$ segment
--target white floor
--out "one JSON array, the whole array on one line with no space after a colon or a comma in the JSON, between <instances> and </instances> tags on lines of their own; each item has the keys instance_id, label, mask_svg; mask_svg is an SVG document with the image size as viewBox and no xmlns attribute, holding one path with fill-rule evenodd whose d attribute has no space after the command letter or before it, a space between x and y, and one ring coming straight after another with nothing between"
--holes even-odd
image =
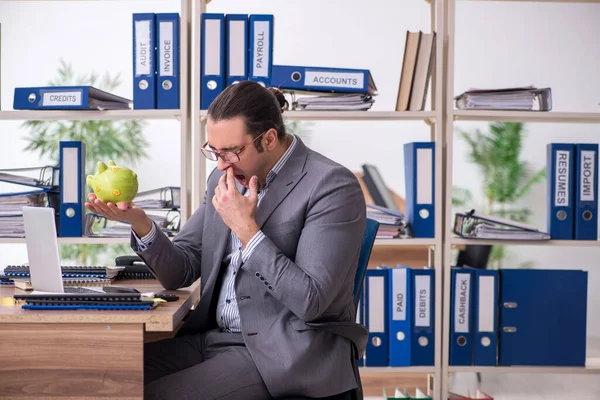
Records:
<instances>
[{"instance_id":1,"label":"white floor","mask_svg":"<svg viewBox=\"0 0 600 400\"><path fill-rule=\"evenodd\" d=\"M563 400L567 399L588 400L600 400L600 374L546 374L488 373L482 375L481 389L487 393L496 400ZM451 378L450 390L465 396L469 390L472 395L477 386L477 379L475 373L457 373ZM600 357L600 338L588 339L587 357ZM381 397L366 397L365 400L381 400Z\"/></svg>"}]
</instances>

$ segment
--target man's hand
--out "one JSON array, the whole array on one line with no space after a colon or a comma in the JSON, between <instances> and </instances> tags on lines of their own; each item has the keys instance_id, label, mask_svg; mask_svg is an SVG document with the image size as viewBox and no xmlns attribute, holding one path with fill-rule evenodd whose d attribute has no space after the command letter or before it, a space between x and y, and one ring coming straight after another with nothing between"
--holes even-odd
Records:
<instances>
[{"instance_id":1,"label":"man's hand","mask_svg":"<svg viewBox=\"0 0 600 400\"><path fill-rule=\"evenodd\" d=\"M88 196L89 202L85 203L86 208L96 214L104 216L109 220L126 222L131 224L132 228L139 237L143 237L151 231L153 224L142 208L135 207L133 203L120 203L116 205L112 203L105 203L101 201L91 192Z\"/></svg>"},{"instance_id":2,"label":"man's hand","mask_svg":"<svg viewBox=\"0 0 600 400\"><path fill-rule=\"evenodd\" d=\"M244 247L260 229L255 221L255 217L258 201L258 188L257 177L253 176L250 180L249 185L249 196L243 196L238 190L235 184L233 169L229 167L220 179L218 185L215 189L215 194L211 202L224 222L238 237Z\"/></svg>"}]
</instances>

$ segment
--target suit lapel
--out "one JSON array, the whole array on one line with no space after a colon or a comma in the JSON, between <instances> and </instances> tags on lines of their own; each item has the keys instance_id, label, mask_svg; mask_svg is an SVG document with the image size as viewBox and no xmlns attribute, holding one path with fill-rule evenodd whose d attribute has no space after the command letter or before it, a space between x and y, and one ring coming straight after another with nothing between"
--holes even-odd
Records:
<instances>
[{"instance_id":1,"label":"suit lapel","mask_svg":"<svg viewBox=\"0 0 600 400\"><path fill-rule=\"evenodd\" d=\"M299 137L296 137L297 142L296 147L277 175L269 185L268 190L257 209L255 219L259 228L262 228L270 216L281 202L285 199L306 173L304 169L305 164L308 153L307 149L302 142Z\"/></svg>"}]
</instances>

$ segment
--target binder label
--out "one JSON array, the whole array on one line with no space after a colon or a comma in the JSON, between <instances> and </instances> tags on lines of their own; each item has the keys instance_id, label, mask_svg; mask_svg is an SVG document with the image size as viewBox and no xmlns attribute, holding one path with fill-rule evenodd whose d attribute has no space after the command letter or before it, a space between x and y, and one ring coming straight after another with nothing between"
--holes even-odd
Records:
<instances>
[{"instance_id":1,"label":"binder label","mask_svg":"<svg viewBox=\"0 0 600 400\"><path fill-rule=\"evenodd\" d=\"M595 151L583 150L580 152L581 158L581 163L580 168L581 173L580 180L580 197L581 201L595 201L594 196L593 186L595 181L594 173L595 165Z\"/></svg>"},{"instance_id":2,"label":"binder label","mask_svg":"<svg viewBox=\"0 0 600 400\"><path fill-rule=\"evenodd\" d=\"M495 276L481 276L479 278L478 321L478 332L494 332L494 315L496 307L494 303L495 295Z\"/></svg>"},{"instance_id":3,"label":"binder label","mask_svg":"<svg viewBox=\"0 0 600 400\"><path fill-rule=\"evenodd\" d=\"M393 304L393 309L392 320L406 320L406 301L407 271L404 267L401 269L394 269L392 272Z\"/></svg>"},{"instance_id":4,"label":"binder label","mask_svg":"<svg viewBox=\"0 0 600 400\"><path fill-rule=\"evenodd\" d=\"M364 76L362 73L342 72L312 71L306 71L304 85L309 86L333 87L363 89L364 85Z\"/></svg>"},{"instance_id":5,"label":"binder label","mask_svg":"<svg viewBox=\"0 0 600 400\"><path fill-rule=\"evenodd\" d=\"M205 50L205 57L203 61L205 69L205 75L221 75L221 59L219 55L221 51L221 20L209 19L205 23L205 39L203 39L203 43Z\"/></svg>"},{"instance_id":6,"label":"binder label","mask_svg":"<svg viewBox=\"0 0 600 400\"><path fill-rule=\"evenodd\" d=\"M454 311L455 319L454 324L455 332L464 333L469 333L469 322L470 287L470 283L471 274L457 273L455 283L455 307Z\"/></svg>"},{"instance_id":7,"label":"binder label","mask_svg":"<svg viewBox=\"0 0 600 400\"><path fill-rule=\"evenodd\" d=\"M142 21L135 21L135 34L136 40L135 47L136 51L135 55L136 67L136 76L145 75L150 75L151 67L151 57L150 52L153 50L150 48L151 42L151 33L150 20L144 20Z\"/></svg>"},{"instance_id":8,"label":"binder label","mask_svg":"<svg viewBox=\"0 0 600 400\"><path fill-rule=\"evenodd\" d=\"M173 63L173 47L174 25L172 21L161 21L159 25L159 36L160 40L159 47L159 61L160 65L159 72L159 76L174 76Z\"/></svg>"},{"instance_id":9,"label":"binder label","mask_svg":"<svg viewBox=\"0 0 600 400\"><path fill-rule=\"evenodd\" d=\"M253 72L253 76L260 77L268 77L269 56L270 44L270 33L269 29L270 25L270 21L254 21L254 36L253 41L254 45L253 60L254 71Z\"/></svg>"},{"instance_id":10,"label":"binder label","mask_svg":"<svg viewBox=\"0 0 600 400\"><path fill-rule=\"evenodd\" d=\"M556 159L555 164L555 180L556 178L555 187L555 207L569 207L569 159L570 155L569 151L563 150L557 150L555 154Z\"/></svg>"},{"instance_id":11,"label":"binder label","mask_svg":"<svg viewBox=\"0 0 600 400\"><path fill-rule=\"evenodd\" d=\"M82 95L81 91L70 91L68 92L47 92L43 93L42 98L42 106L78 106L82 105Z\"/></svg>"},{"instance_id":12,"label":"binder label","mask_svg":"<svg viewBox=\"0 0 600 400\"><path fill-rule=\"evenodd\" d=\"M433 204L433 173L434 175L433 166L433 153L432 149L426 148L416 148L416 155L417 162L416 169L416 181L417 183L416 204Z\"/></svg>"},{"instance_id":13,"label":"binder label","mask_svg":"<svg viewBox=\"0 0 600 400\"><path fill-rule=\"evenodd\" d=\"M245 47L246 25L244 21L230 21L229 24L230 35L228 39L229 41L229 76L242 76L246 75L246 58L247 48Z\"/></svg>"},{"instance_id":14,"label":"binder label","mask_svg":"<svg viewBox=\"0 0 600 400\"><path fill-rule=\"evenodd\" d=\"M385 303L384 294L384 277L378 276L371 276L368 281L369 288L368 303L367 302L368 310L368 328L369 332L385 332L385 322L384 307Z\"/></svg>"},{"instance_id":15,"label":"binder label","mask_svg":"<svg viewBox=\"0 0 600 400\"><path fill-rule=\"evenodd\" d=\"M415 277L415 292L416 296L415 307L415 326L422 327L430 327L430 308L431 306L430 277L419 275Z\"/></svg>"}]
</instances>

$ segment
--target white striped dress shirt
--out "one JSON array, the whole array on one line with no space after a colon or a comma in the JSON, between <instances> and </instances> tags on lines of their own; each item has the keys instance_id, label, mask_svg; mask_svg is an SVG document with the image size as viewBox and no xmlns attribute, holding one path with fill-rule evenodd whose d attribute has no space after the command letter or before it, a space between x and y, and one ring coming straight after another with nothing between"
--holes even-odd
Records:
<instances>
[{"instance_id":1,"label":"white striped dress shirt","mask_svg":"<svg viewBox=\"0 0 600 400\"><path fill-rule=\"evenodd\" d=\"M234 285L235 281L235 276L240 267L249 257L265 236L263 232L259 230L252 238L244 249L239 238L232 230L228 242L229 250L223 262L228 264L222 283L217 306L217 324L223 330L229 332L241 332L241 326ZM296 137L292 134L293 141L291 145L270 171L267 175L265 187L260 190L258 194L258 207L266 194L270 184L282 168L293 152L296 146ZM140 252L143 252L151 245L155 238L158 231L153 223L151 232L140 239L133 233L137 240ZM245 196L249 196L249 190L246 190Z\"/></svg>"}]
</instances>

